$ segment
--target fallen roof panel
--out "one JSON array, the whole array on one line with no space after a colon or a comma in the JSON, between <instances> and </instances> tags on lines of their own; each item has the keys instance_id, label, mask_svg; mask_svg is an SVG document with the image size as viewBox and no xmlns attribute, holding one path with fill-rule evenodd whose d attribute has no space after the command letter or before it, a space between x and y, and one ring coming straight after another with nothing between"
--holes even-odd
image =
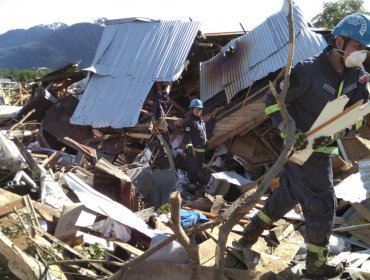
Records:
<instances>
[{"instance_id":1,"label":"fallen roof panel","mask_svg":"<svg viewBox=\"0 0 370 280\"><path fill-rule=\"evenodd\" d=\"M91 68L94 73L71 119L71 123L79 125L90 125L96 128L110 127L117 128L132 127L136 125L143 104L154 82L158 81L171 82L177 80L184 69L186 60L199 30L200 22L160 21L151 21L139 19L132 19L125 21L111 21L116 24L109 25L105 28Z\"/></svg>"}]
</instances>

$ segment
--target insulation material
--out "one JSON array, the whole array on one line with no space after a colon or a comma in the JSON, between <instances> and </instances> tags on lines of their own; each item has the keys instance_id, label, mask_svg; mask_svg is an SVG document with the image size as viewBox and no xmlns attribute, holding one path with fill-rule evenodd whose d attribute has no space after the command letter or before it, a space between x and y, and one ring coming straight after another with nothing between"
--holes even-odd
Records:
<instances>
[{"instance_id":1,"label":"insulation material","mask_svg":"<svg viewBox=\"0 0 370 280\"><path fill-rule=\"evenodd\" d=\"M370 196L370 160L363 160L358 162L359 168L359 172L351 175L345 179L335 187L335 193L337 197L349 202L354 203L359 203L369 198Z\"/></svg>"}]
</instances>

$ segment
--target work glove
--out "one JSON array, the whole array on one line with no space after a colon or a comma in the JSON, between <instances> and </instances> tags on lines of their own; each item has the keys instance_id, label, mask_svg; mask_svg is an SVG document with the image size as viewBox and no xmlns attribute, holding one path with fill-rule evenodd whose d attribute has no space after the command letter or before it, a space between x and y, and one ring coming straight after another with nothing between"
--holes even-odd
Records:
<instances>
[{"instance_id":1,"label":"work glove","mask_svg":"<svg viewBox=\"0 0 370 280\"><path fill-rule=\"evenodd\" d=\"M307 148L308 142L307 138L306 140L306 135L301 130L297 129L294 136L294 144L293 151L295 152L303 150L306 148Z\"/></svg>"},{"instance_id":2,"label":"work glove","mask_svg":"<svg viewBox=\"0 0 370 280\"><path fill-rule=\"evenodd\" d=\"M332 144L333 143L342 136L342 132L339 132L330 136L322 136L314 139L314 142L312 146L313 149L317 149L325 147Z\"/></svg>"},{"instance_id":3,"label":"work glove","mask_svg":"<svg viewBox=\"0 0 370 280\"><path fill-rule=\"evenodd\" d=\"M300 129L296 130L294 137L294 142L293 151L296 152L302 150L303 150L307 147L308 143L308 141L305 136L305 135ZM285 141L287 138L287 131L285 130L281 131L280 132L280 137Z\"/></svg>"}]
</instances>

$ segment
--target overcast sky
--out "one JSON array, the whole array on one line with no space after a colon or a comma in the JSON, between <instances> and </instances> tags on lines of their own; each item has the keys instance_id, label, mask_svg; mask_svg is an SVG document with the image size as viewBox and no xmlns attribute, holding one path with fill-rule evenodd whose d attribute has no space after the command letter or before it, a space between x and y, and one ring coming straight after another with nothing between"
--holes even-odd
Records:
<instances>
[{"instance_id":1,"label":"overcast sky","mask_svg":"<svg viewBox=\"0 0 370 280\"><path fill-rule=\"evenodd\" d=\"M188 21L190 17L194 21L202 22L201 28L202 32L242 31L240 22L246 30L250 30L263 21L270 15L281 10L283 0L189 0L182 1L172 0L106 0L102 1L92 0L10 0L0 0L0 35L12 29L26 29L39 24L49 24L55 22L62 22L69 25L80 22L90 22L103 17L111 19L134 17L144 17L153 19L176 20ZM307 20L311 20L316 15L322 11L323 2L331 2L335 0L294 0L302 10ZM370 11L370 0L365 0L365 9Z\"/></svg>"}]
</instances>

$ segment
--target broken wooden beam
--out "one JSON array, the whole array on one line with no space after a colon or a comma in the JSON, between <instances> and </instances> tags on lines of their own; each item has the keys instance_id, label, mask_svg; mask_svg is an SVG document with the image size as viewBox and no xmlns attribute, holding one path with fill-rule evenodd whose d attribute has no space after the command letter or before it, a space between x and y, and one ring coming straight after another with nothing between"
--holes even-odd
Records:
<instances>
[{"instance_id":1,"label":"broken wooden beam","mask_svg":"<svg viewBox=\"0 0 370 280\"><path fill-rule=\"evenodd\" d=\"M37 260L29 255L25 253L16 246L0 231L0 247L1 255L7 260L7 264L10 271L20 279L37 280L42 279L49 280L56 279L53 275L58 275L60 280L65 280L67 279L64 274L57 266L53 266L53 268L51 268L43 262Z\"/></svg>"},{"instance_id":2,"label":"broken wooden beam","mask_svg":"<svg viewBox=\"0 0 370 280\"><path fill-rule=\"evenodd\" d=\"M347 226L345 226L333 229L332 231L335 232L341 232L348 231L361 230L370 228L370 223L364 223L366 224L362 224Z\"/></svg>"}]
</instances>

